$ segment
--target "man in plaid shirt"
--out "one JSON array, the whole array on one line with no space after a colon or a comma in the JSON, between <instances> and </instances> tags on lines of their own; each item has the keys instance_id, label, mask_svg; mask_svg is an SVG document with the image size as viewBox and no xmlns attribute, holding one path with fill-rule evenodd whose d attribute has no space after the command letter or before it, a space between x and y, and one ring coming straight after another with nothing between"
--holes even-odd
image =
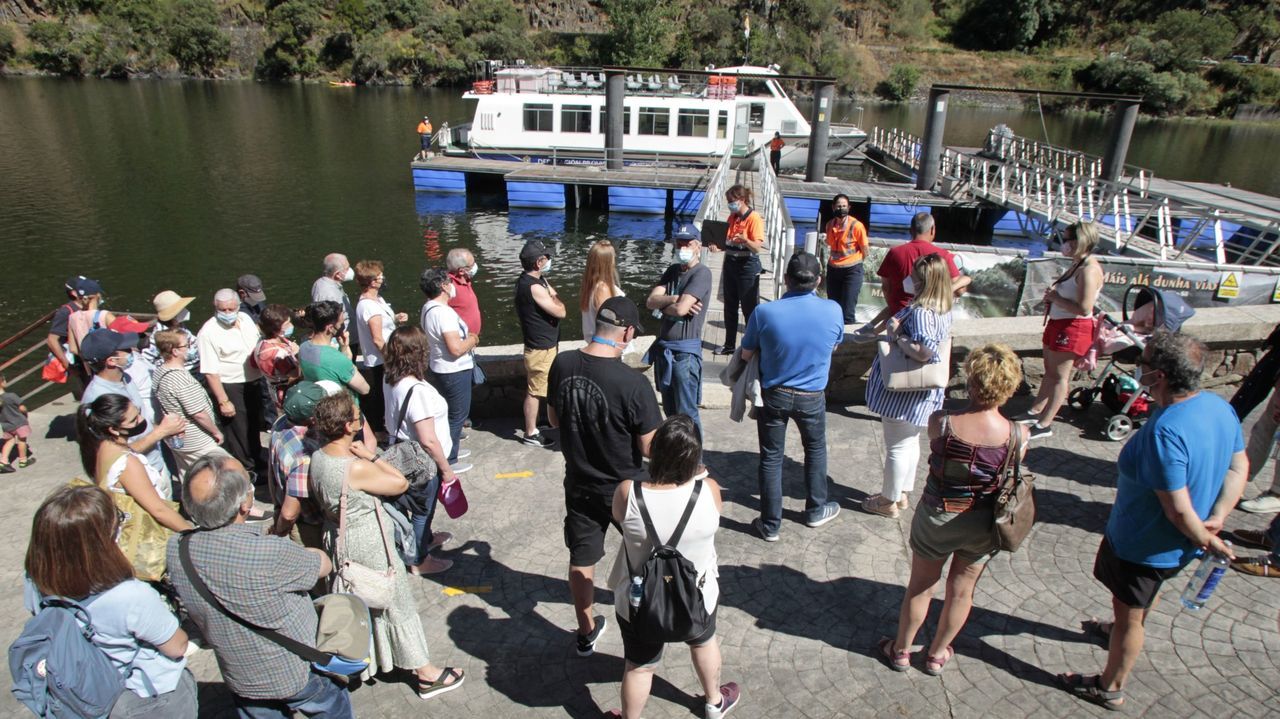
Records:
<instances>
[{"instance_id":1,"label":"man in plaid shirt","mask_svg":"<svg viewBox=\"0 0 1280 719\"><path fill-rule=\"evenodd\" d=\"M322 551L303 548L283 538L262 535L244 523L253 505L252 485L242 464L227 455L216 454L198 460L191 469L184 487L184 505L199 530L189 540L192 564L213 595L229 611L256 626L273 629L299 642L314 643L318 618L306 591L332 571L332 563ZM239 714L243 718L288 717L292 711L315 717L344 718L353 716L348 693L331 679L313 672L307 661L231 619L203 599L194 589L179 558L178 536L169 543L167 557L171 579L191 617L216 656L225 683L234 694Z\"/></svg>"},{"instance_id":2,"label":"man in plaid shirt","mask_svg":"<svg viewBox=\"0 0 1280 719\"><path fill-rule=\"evenodd\" d=\"M321 514L310 497L309 475L310 455L318 449L318 444L307 435L316 404L326 396L342 389L332 382L315 382L303 381L290 388L283 404L283 415L273 424L269 444L269 486L276 509L276 519L270 533L284 537L291 536L292 530L297 527L297 539L303 546L322 549L323 521Z\"/></svg>"}]
</instances>

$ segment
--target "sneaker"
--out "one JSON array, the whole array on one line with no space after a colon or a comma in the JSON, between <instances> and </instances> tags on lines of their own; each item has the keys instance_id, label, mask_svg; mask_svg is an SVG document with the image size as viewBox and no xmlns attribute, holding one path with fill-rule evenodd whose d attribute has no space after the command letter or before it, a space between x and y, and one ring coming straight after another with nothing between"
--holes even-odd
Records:
<instances>
[{"instance_id":1,"label":"sneaker","mask_svg":"<svg viewBox=\"0 0 1280 719\"><path fill-rule=\"evenodd\" d=\"M33 456L29 456L28 459L19 461L17 466L20 468L25 468L35 463L37 458Z\"/></svg>"},{"instance_id":2,"label":"sneaker","mask_svg":"<svg viewBox=\"0 0 1280 719\"><path fill-rule=\"evenodd\" d=\"M877 494L863 500L861 504L861 509L865 512L890 518L898 518L900 512L897 500L891 500Z\"/></svg>"},{"instance_id":3,"label":"sneaker","mask_svg":"<svg viewBox=\"0 0 1280 719\"><path fill-rule=\"evenodd\" d=\"M469 439L469 435L466 431L462 431L459 436L460 441Z\"/></svg>"},{"instance_id":4,"label":"sneaker","mask_svg":"<svg viewBox=\"0 0 1280 719\"><path fill-rule=\"evenodd\" d=\"M1240 502L1238 506L1240 510L1250 513L1271 513L1280 512L1280 496L1269 491L1252 499Z\"/></svg>"},{"instance_id":5,"label":"sneaker","mask_svg":"<svg viewBox=\"0 0 1280 719\"><path fill-rule=\"evenodd\" d=\"M471 456L472 454L471 450L467 449L460 449L455 458L457 460L465 459Z\"/></svg>"},{"instance_id":6,"label":"sneaker","mask_svg":"<svg viewBox=\"0 0 1280 719\"><path fill-rule=\"evenodd\" d=\"M594 652L596 644L608 624L607 618L601 614L594 617L595 629L588 635L583 635L575 633L577 643L576 648L578 656L583 657L591 656Z\"/></svg>"},{"instance_id":7,"label":"sneaker","mask_svg":"<svg viewBox=\"0 0 1280 719\"><path fill-rule=\"evenodd\" d=\"M0 463L0 474L7 473L13 473L17 471L15 467L8 463Z\"/></svg>"},{"instance_id":8,"label":"sneaker","mask_svg":"<svg viewBox=\"0 0 1280 719\"><path fill-rule=\"evenodd\" d=\"M1051 437L1053 433L1052 425L1048 426L1041 426L1037 423L1031 425L1029 433L1029 439L1037 439Z\"/></svg>"},{"instance_id":9,"label":"sneaker","mask_svg":"<svg viewBox=\"0 0 1280 719\"><path fill-rule=\"evenodd\" d=\"M436 574L444 572L453 566L452 560L438 558L429 555L418 564L407 566L407 571L411 574L417 576L423 576Z\"/></svg>"},{"instance_id":10,"label":"sneaker","mask_svg":"<svg viewBox=\"0 0 1280 719\"><path fill-rule=\"evenodd\" d=\"M720 688L720 702L716 705L707 703L704 708L704 715L706 719L721 719L728 716L732 709L736 707L741 697L740 686L733 682L723 684Z\"/></svg>"},{"instance_id":11,"label":"sneaker","mask_svg":"<svg viewBox=\"0 0 1280 719\"><path fill-rule=\"evenodd\" d=\"M909 508L909 501L908 497L906 493L902 493L899 499L896 504L897 508L901 511L905 510Z\"/></svg>"},{"instance_id":12,"label":"sneaker","mask_svg":"<svg viewBox=\"0 0 1280 719\"><path fill-rule=\"evenodd\" d=\"M755 518L752 523L753 527L764 541L769 542L775 542L779 540L779 535L776 531L771 533L765 529L762 520L759 518Z\"/></svg>"},{"instance_id":13,"label":"sneaker","mask_svg":"<svg viewBox=\"0 0 1280 719\"><path fill-rule=\"evenodd\" d=\"M826 503L819 509L819 513L816 518L808 519L805 523L807 527L816 528L821 526L833 520L840 512L840 506L834 500Z\"/></svg>"},{"instance_id":14,"label":"sneaker","mask_svg":"<svg viewBox=\"0 0 1280 719\"><path fill-rule=\"evenodd\" d=\"M469 463L453 462L455 463L450 464L450 469L455 475L465 473L473 469L473 465Z\"/></svg>"},{"instance_id":15,"label":"sneaker","mask_svg":"<svg viewBox=\"0 0 1280 719\"><path fill-rule=\"evenodd\" d=\"M540 432L536 432L532 434L525 434L521 440L523 444L536 447L549 448L554 444L554 441L546 437Z\"/></svg>"},{"instance_id":16,"label":"sneaker","mask_svg":"<svg viewBox=\"0 0 1280 719\"><path fill-rule=\"evenodd\" d=\"M1026 424L1037 422L1039 417L1038 412L1037 414L1029 410L1011 416L1008 418L1011 422Z\"/></svg>"},{"instance_id":17,"label":"sneaker","mask_svg":"<svg viewBox=\"0 0 1280 719\"><path fill-rule=\"evenodd\" d=\"M464 420L463 424L463 428L471 428L472 426L472 419L468 418Z\"/></svg>"},{"instance_id":18,"label":"sneaker","mask_svg":"<svg viewBox=\"0 0 1280 719\"><path fill-rule=\"evenodd\" d=\"M728 356L733 354L735 350L735 347L725 346L719 346L712 350L712 354L718 356Z\"/></svg>"}]
</instances>

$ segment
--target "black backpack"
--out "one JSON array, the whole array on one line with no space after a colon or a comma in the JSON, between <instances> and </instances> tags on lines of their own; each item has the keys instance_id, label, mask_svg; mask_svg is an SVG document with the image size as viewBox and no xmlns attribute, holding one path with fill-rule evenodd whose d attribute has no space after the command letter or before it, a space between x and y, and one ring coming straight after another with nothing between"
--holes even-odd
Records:
<instances>
[{"instance_id":1,"label":"black backpack","mask_svg":"<svg viewBox=\"0 0 1280 719\"><path fill-rule=\"evenodd\" d=\"M676 549L697 502L703 483L697 479L684 512L669 540L664 543L658 539L639 481L633 482L633 489L648 538L653 547L640 575L642 582L643 594L638 607L632 606L630 623L636 634L667 642L684 642L700 637L705 633L711 622L703 601L702 586L705 578L699 576L693 564Z\"/></svg>"}]
</instances>

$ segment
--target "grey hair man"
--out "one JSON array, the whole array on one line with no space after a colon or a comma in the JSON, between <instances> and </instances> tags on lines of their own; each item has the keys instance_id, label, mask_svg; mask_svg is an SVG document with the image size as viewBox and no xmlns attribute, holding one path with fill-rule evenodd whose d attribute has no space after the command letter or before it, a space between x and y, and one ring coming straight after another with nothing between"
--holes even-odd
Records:
<instances>
[{"instance_id":1,"label":"grey hair man","mask_svg":"<svg viewBox=\"0 0 1280 719\"><path fill-rule=\"evenodd\" d=\"M197 334L197 343L200 357L199 370L205 377L218 412L222 432L226 440L225 449L243 464L261 475L266 468L262 452L259 430L264 421L264 395L262 374L253 360L253 353L262 335L257 325L242 309L239 296L234 289L226 288L217 291L214 298L215 315L205 322Z\"/></svg>"},{"instance_id":2,"label":"grey hair man","mask_svg":"<svg viewBox=\"0 0 1280 719\"><path fill-rule=\"evenodd\" d=\"M199 459L188 473L183 493L185 506L200 529L186 539L191 566L219 604L250 624L268 627L307 645L315 641L318 617L306 591L332 571L332 563L321 550L302 548L285 538L263 534L245 523L253 503L252 485L242 464L230 456L215 454ZM191 618L215 654L224 681L233 694L241 716L288 716L283 708L310 716L353 717L348 693L328 677L313 672L309 663L231 618L196 591L178 547L183 538L176 537L169 542L167 558L171 579Z\"/></svg>"},{"instance_id":3,"label":"grey hair man","mask_svg":"<svg viewBox=\"0 0 1280 719\"><path fill-rule=\"evenodd\" d=\"M321 276L315 280L311 289L311 302L330 301L341 303L346 317L342 329L347 331L351 317L355 316L354 308L342 285L355 280L355 273L347 257L340 253L330 253L324 257ZM352 332L351 343L352 354L358 357L361 353L357 336Z\"/></svg>"},{"instance_id":4,"label":"grey hair man","mask_svg":"<svg viewBox=\"0 0 1280 719\"><path fill-rule=\"evenodd\" d=\"M859 329L854 337L855 341L871 341L885 322L907 307L916 292L911 283L911 274L915 261L925 254L938 254L946 261L952 280L953 294L958 297L965 293L972 279L960 271L952 254L945 249L936 246L937 229L934 217L929 212L921 212L912 217L910 228L912 240L892 247L887 253L876 273L881 277L881 287L887 306L868 323Z\"/></svg>"}]
</instances>

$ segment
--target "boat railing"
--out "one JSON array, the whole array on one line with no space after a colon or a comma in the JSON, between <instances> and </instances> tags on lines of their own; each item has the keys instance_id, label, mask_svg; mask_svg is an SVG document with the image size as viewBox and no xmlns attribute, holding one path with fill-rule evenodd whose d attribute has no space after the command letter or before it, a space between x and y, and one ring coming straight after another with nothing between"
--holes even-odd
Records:
<instances>
[{"instance_id":1,"label":"boat railing","mask_svg":"<svg viewBox=\"0 0 1280 719\"><path fill-rule=\"evenodd\" d=\"M729 186L728 181L731 165L734 159L734 154L731 148L725 151L708 181L702 202L696 215L693 223L700 233L705 220L710 219L714 220L727 216L727 209L724 196Z\"/></svg>"},{"instance_id":2,"label":"boat railing","mask_svg":"<svg viewBox=\"0 0 1280 719\"><path fill-rule=\"evenodd\" d=\"M601 94L605 85L606 73L599 67L540 67L522 66L504 68L492 79L477 80L472 83L471 94L478 95L533 93L566 94ZM677 70L645 72L635 71L627 74L624 79L627 93L631 95L658 96L677 96L716 99L734 99L738 93L739 75L732 74L683 73Z\"/></svg>"},{"instance_id":3,"label":"boat railing","mask_svg":"<svg viewBox=\"0 0 1280 719\"><path fill-rule=\"evenodd\" d=\"M795 229L776 176L771 163L767 161L762 151L756 151L757 180L757 202L765 223L765 234L767 238L773 285L773 298L781 297L786 264L795 250Z\"/></svg>"}]
</instances>

